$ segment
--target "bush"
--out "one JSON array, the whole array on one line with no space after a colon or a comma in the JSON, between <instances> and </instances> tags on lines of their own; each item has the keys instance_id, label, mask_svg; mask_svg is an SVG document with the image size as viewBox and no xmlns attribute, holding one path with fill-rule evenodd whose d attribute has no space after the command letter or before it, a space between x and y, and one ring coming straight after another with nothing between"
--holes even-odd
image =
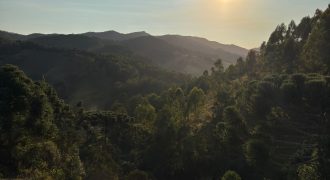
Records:
<instances>
[{"instance_id":1,"label":"bush","mask_svg":"<svg viewBox=\"0 0 330 180\"><path fill-rule=\"evenodd\" d=\"M241 178L239 174L234 171L230 170L226 171L225 173L221 179L222 180L241 180Z\"/></svg>"}]
</instances>

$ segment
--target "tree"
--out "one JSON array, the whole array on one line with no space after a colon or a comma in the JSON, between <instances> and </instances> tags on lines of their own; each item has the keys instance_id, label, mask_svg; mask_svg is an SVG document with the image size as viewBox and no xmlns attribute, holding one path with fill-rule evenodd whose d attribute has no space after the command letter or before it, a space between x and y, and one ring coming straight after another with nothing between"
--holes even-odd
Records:
<instances>
[{"instance_id":1,"label":"tree","mask_svg":"<svg viewBox=\"0 0 330 180\"><path fill-rule=\"evenodd\" d=\"M210 73L206 70L202 73L204 74L202 75L207 77L209 74Z\"/></svg>"},{"instance_id":2,"label":"tree","mask_svg":"<svg viewBox=\"0 0 330 180\"><path fill-rule=\"evenodd\" d=\"M222 73L224 72L224 67L222 61L222 59L217 59L215 63L214 64L215 67L217 72Z\"/></svg>"},{"instance_id":3,"label":"tree","mask_svg":"<svg viewBox=\"0 0 330 180\"><path fill-rule=\"evenodd\" d=\"M330 28L330 8L329 8L323 13L321 13L320 17L313 28L313 29L306 43L303 48L302 56L304 61L304 66L303 68L309 72L311 72L330 73L330 54L328 53L330 50L330 33L328 29Z\"/></svg>"},{"instance_id":4,"label":"tree","mask_svg":"<svg viewBox=\"0 0 330 180\"><path fill-rule=\"evenodd\" d=\"M292 38L291 36L287 38L284 44L283 51L283 64L284 72L288 73L292 73L297 70L297 61L298 51L299 51L296 43L293 36Z\"/></svg>"},{"instance_id":5,"label":"tree","mask_svg":"<svg viewBox=\"0 0 330 180\"><path fill-rule=\"evenodd\" d=\"M192 88L188 95L188 103L187 101L188 105L187 110L188 112L195 111L196 111L199 105L201 105L202 102L203 104L204 97L205 95L203 90L199 88L195 87L193 88Z\"/></svg>"},{"instance_id":6,"label":"tree","mask_svg":"<svg viewBox=\"0 0 330 180\"><path fill-rule=\"evenodd\" d=\"M313 164L309 165L305 164L298 166L297 172L299 180L318 180L320 179L320 175L318 173L317 166Z\"/></svg>"},{"instance_id":7,"label":"tree","mask_svg":"<svg viewBox=\"0 0 330 180\"><path fill-rule=\"evenodd\" d=\"M155 109L149 102L145 101L144 103L140 104L135 108L135 113L134 111L135 116L139 122L140 122L150 129L152 129L157 115Z\"/></svg>"},{"instance_id":8,"label":"tree","mask_svg":"<svg viewBox=\"0 0 330 180\"><path fill-rule=\"evenodd\" d=\"M224 121L226 122L227 126L235 127L236 128L240 128L244 127L244 123L242 119L242 118L239 113L236 109L235 107L231 106L227 107L226 107L224 111Z\"/></svg>"},{"instance_id":9,"label":"tree","mask_svg":"<svg viewBox=\"0 0 330 180\"><path fill-rule=\"evenodd\" d=\"M229 170L228 171L227 170L221 179L222 180L241 180L241 179L240 175L235 172L236 171Z\"/></svg>"},{"instance_id":10,"label":"tree","mask_svg":"<svg viewBox=\"0 0 330 180\"><path fill-rule=\"evenodd\" d=\"M246 69L249 76L255 75L254 74L256 69L257 59L257 54L255 50L250 50L246 58Z\"/></svg>"},{"instance_id":11,"label":"tree","mask_svg":"<svg viewBox=\"0 0 330 180\"><path fill-rule=\"evenodd\" d=\"M289 23L286 34L286 38L293 37L295 39L294 35L295 37L295 32L297 27L295 22L293 20Z\"/></svg>"},{"instance_id":12,"label":"tree","mask_svg":"<svg viewBox=\"0 0 330 180\"><path fill-rule=\"evenodd\" d=\"M277 45L281 44L284 40L285 34L286 36L286 31L287 31L286 27L284 23L281 23L283 24L277 26L275 30L270 36L269 40L268 41L269 44L273 45Z\"/></svg>"},{"instance_id":13,"label":"tree","mask_svg":"<svg viewBox=\"0 0 330 180\"><path fill-rule=\"evenodd\" d=\"M308 38L309 35L312 29L312 25L311 21L312 21L310 17L304 17L296 28L295 32L297 40L298 41L304 43L305 43Z\"/></svg>"},{"instance_id":14,"label":"tree","mask_svg":"<svg viewBox=\"0 0 330 180\"><path fill-rule=\"evenodd\" d=\"M239 76L243 75L245 72L245 64L242 57L241 57L239 58L238 58L236 62L237 72Z\"/></svg>"},{"instance_id":15,"label":"tree","mask_svg":"<svg viewBox=\"0 0 330 180\"><path fill-rule=\"evenodd\" d=\"M224 122L224 126L222 130L222 141L227 152L227 155L233 165L233 166L237 166L237 164L241 164L244 160L243 149L242 143L243 144L248 135L247 130L242 118L239 113L236 109L235 107L230 106L226 108L225 109L223 115ZM220 121L217 126L222 123Z\"/></svg>"},{"instance_id":16,"label":"tree","mask_svg":"<svg viewBox=\"0 0 330 180\"><path fill-rule=\"evenodd\" d=\"M61 101L50 87L44 82L34 82L15 66L9 65L5 65L0 67L0 145L0 170L2 175L6 177L19 178L43 179L51 177L61 179L78 179L83 176L84 170L78 154L78 139L75 130L76 121L71 110Z\"/></svg>"}]
</instances>

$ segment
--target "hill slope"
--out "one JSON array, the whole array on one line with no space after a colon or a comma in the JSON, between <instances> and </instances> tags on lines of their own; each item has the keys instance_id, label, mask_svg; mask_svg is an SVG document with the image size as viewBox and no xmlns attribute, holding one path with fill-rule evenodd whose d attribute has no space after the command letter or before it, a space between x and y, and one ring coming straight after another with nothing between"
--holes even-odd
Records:
<instances>
[{"instance_id":1,"label":"hill slope","mask_svg":"<svg viewBox=\"0 0 330 180\"><path fill-rule=\"evenodd\" d=\"M43 46L61 48L87 50L96 53L103 53L107 54L112 53L130 53L138 55L148 59L150 63L172 71L181 72L194 75L200 75L205 70L209 70L217 59L222 59L225 67L235 63L239 57L245 57L248 50L234 45L226 45L204 39L205 38L173 35L157 36L152 36L145 32L137 32L125 34L114 31L98 32L90 32L79 34L71 34L67 35L55 34L37 34L23 35L1 31L0 33L0 37L14 41L19 40L27 41L28 40Z\"/></svg>"},{"instance_id":2,"label":"hill slope","mask_svg":"<svg viewBox=\"0 0 330 180\"><path fill-rule=\"evenodd\" d=\"M13 43L0 43L0 65L9 64L13 64L21 68L27 75L36 80L44 78L55 87L61 97L63 97L71 104L75 104L81 100L89 107L109 108L114 101L125 101L137 94L142 94L154 92L159 92L165 88L165 89L172 85L179 84L185 81L185 76L166 72L156 67L144 64L143 60L139 60L129 55L99 55L87 52L76 50L71 50L48 48L43 47L30 42L17 42Z\"/></svg>"},{"instance_id":3,"label":"hill slope","mask_svg":"<svg viewBox=\"0 0 330 180\"><path fill-rule=\"evenodd\" d=\"M159 38L164 40L169 43L177 46L180 47L194 51L201 52L207 54L211 54L221 56L226 56L230 59L234 56L238 56L245 57L249 50L235 45L228 45L219 43L215 41L210 41L204 38L190 36L170 35L165 35L163 36L159 36ZM227 58L222 58L225 59Z\"/></svg>"}]
</instances>

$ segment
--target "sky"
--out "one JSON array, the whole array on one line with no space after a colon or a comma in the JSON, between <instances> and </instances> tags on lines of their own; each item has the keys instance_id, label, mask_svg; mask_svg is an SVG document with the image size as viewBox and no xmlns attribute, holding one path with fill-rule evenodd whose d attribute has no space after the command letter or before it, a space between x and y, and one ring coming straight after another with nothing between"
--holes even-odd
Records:
<instances>
[{"instance_id":1,"label":"sky","mask_svg":"<svg viewBox=\"0 0 330 180\"><path fill-rule=\"evenodd\" d=\"M275 28L279 24L283 22L287 24L292 20L299 22L301 18L308 15L312 16L317 8L324 10L329 5L329 0L0 0L0 30L14 32L22 34L39 33L79 33L91 31L101 32L102 31L113 30L124 33L140 31L145 31L153 35L175 34L197 36L227 44L235 44L247 48L254 48L259 46L263 41L267 40L270 34Z\"/></svg>"}]
</instances>

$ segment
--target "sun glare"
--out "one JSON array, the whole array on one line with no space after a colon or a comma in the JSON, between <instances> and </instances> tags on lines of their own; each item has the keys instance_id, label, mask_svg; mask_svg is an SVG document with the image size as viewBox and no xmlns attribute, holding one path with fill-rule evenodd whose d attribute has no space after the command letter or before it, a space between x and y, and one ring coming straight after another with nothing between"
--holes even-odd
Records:
<instances>
[{"instance_id":1,"label":"sun glare","mask_svg":"<svg viewBox=\"0 0 330 180\"><path fill-rule=\"evenodd\" d=\"M233 0L217 0L222 3L227 3Z\"/></svg>"}]
</instances>

